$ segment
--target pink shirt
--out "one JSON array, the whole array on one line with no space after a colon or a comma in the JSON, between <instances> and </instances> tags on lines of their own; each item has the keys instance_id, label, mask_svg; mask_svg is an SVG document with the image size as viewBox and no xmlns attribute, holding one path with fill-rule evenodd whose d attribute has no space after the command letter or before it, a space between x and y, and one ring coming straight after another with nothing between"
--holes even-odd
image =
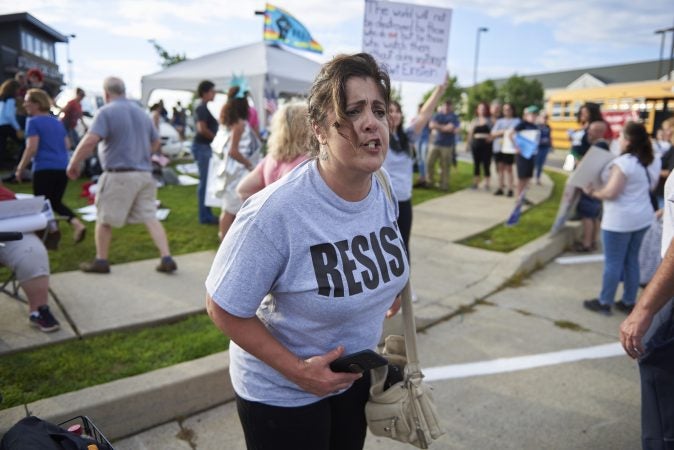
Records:
<instances>
[{"instance_id":1,"label":"pink shirt","mask_svg":"<svg viewBox=\"0 0 674 450\"><path fill-rule=\"evenodd\" d=\"M269 156L265 156L261 162L256 167L254 171L262 180L264 186L267 186L281 178L302 162L308 159L308 155L301 155L291 161L278 161Z\"/></svg>"},{"instance_id":2,"label":"pink shirt","mask_svg":"<svg viewBox=\"0 0 674 450\"><path fill-rule=\"evenodd\" d=\"M248 111L248 122L251 127L256 130L259 130L259 121L258 114L255 108L251 107L250 107Z\"/></svg>"}]
</instances>

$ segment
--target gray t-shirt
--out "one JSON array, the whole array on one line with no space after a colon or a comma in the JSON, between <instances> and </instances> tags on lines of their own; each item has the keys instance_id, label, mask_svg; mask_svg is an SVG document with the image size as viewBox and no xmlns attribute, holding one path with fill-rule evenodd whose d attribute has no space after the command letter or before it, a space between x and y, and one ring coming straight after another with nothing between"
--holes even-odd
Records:
<instances>
[{"instance_id":1,"label":"gray t-shirt","mask_svg":"<svg viewBox=\"0 0 674 450\"><path fill-rule=\"evenodd\" d=\"M504 118L497 119L491 130L492 132L499 131L505 131L515 127L520 123L520 119L516 117L510 118ZM498 137L493 140L492 149L493 147L493 153L500 153L502 149L503 143L503 137Z\"/></svg>"},{"instance_id":2,"label":"gray t-shirt","mask_svg":"<svg viewBox=\"0 0 674 450\"><path fill-rule=\"evenodd\" d=\"M247 200L242 207L219 249L206 282L207 291L218 305L231 314L243 318L258 316L275 338L301 359L321 355L343 344L346 354L375 348L381 335L385 314L410 275L403 244L396 225L397 200L390 201L374 175L372 189L365 199L354 203L343 200L327 186L318 172L315 160L310 160ZM303 406L321 399L304 391L279 373L232 342L230 346L230 373L235 391L244 399L277 406ZM274 298L262 300L270 292Z\"/></svg>"},{"instance_id":3,"label":"gray t-shirt","mask_svg":"<svg viewBox=\"0 0 674 450\"><path fill-rule=\"evenodd\" d=\"M99 156L103 170L125 168L129 168L141 171L151 171L151 143L159 139L157 131L153 125L151 119L139 105L125 98L119 98L103 106L97 113L90 128L91 132L103 138L99 146Z\"/></svg>"}]
</instances>

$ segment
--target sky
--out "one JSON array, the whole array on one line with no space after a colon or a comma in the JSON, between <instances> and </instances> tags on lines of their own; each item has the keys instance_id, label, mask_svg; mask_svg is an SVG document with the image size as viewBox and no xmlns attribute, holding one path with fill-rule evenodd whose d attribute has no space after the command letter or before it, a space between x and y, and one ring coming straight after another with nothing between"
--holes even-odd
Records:
<instances>
[{"instance_id":1,"label":"sky","mask_svg":"<svg viewBox=\"0 0 674 450\"><path fill-rule=\"evenodd\" d=\"M661 35L656 35L655 30L674 27L674 11L672 0L567 0L554 2L546 0L408 0L404 2L452 9L448 56L449 71L463 87L473 84L477 28L486 26L489 31L481 33L477 80L504 78L514 74L521 75L652 60L660 58ZM262 40L263 17L254 15L255 10L264 10L266 2L259 0L58 0L23 0L19 2L0 2L0 14L26 11L64 35L76 34L69 44L57 44L57 61L67 83L100 93L103 78L114 74L125 81L129 96L140 98L141 77L161 70L160 60L149 40L154 39L171 54L183 54L191 58ZM304 24L324 49L322 56L304 52L306 56L323 63L339 53L353 53L361 50L364 0L276 0L271 3L287 11ZM411 118L423 94L434 86L424 83L394 82L394 87L402 92L404 114ZM669 58L672 35L670 31L665 41L664 58ZM72 81L67 62L68 50L72 63Z\"/></svg>"}]
</instances>

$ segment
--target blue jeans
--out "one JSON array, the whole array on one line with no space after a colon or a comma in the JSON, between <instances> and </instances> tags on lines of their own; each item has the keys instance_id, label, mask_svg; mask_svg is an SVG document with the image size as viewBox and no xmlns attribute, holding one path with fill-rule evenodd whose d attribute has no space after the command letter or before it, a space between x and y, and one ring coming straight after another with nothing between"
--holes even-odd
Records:
<instances>
[{"instance_id":1,"label":"blue jeans","mask_svg":"<svg viewBox=\"0 0 674 450\"><path fill-rule=\"evenodd\" d=\"M547 156L550 150L550 147L539 147L535 159L535 175L536 179L540 178Z\"/></svg>"},{"instance_id":2,"label":"blue jeans","mask_svg":"<svg viewBox=\"0 0 674 450\"><path fill-rule=\"evenodd\" d=\"M76 149L76 148L80 141L80 137L75 128L67 128L66 130L68 138L70 139L71 143L71 148L72 150Z\"/></svg>"},{"instance_id":3,"label":"blue jeans","mask_svg":"<svg viewBox=\"0 0 674 450\"><path fill-rule=\"evenodd\" d=\"M197 191L198 203L198 218L200 223L213 223L218 220L213 214L210 207L205 206L204 201L205 197L209 163L212 154L212 150L209 144L198 143L194 142L191 147L191 151L198 168L199 176L199 182Z\"/></svg>"},{"instance_id":4,"label":"blue jeans","mask_svg":"<svg viewBox=\"0 0 674 450\"><path fill-rule=\"evenodd\" d=\"M426 178L426 160L428 151L429 143L429 138L422 138L417 141L416 147L417 151L416 160L418 169L419 177L422 178Z\"/></svg>"},{"instance_id":5,"label":"blue jeans","mask_svg":"<svg viewBox=\"0 0 674 450\"><path fill-rule=\"evenodd\" d=\"M615 295L622 273L623 277L623 296L622 301L626 306L635 304L640 278L638 257L641 244L648 227L631 232L613 232L602 229L602 238L605 258L601 292L599 298L600 303L604 305L612 305L615 299Z\"/></svg>"}]
</instances>

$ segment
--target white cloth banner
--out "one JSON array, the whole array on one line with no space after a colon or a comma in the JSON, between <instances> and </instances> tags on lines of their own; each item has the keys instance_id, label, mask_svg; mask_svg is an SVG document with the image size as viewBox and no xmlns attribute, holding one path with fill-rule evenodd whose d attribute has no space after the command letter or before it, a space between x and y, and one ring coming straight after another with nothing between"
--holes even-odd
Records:
<instances>
[{"instance_id":1,"label":"white cloth banner","mask_svg":"<svg viewBox=\"0 0 674 450\"><path fill-rule=\"evenodd\" d=\"M47 217L41 213L36 213L38 214L24 215L18 217L8 218L0 220L0 232L22 232L22 233L35 231L45 229L47 225Z\"/></svg>"},{"instance_id":2,"label":"white cloth banner","mask_svg":"<svg viewBox=\"0 0 674 450\"><path fill-rule=\"evenodd\" d=\"M45 196L36 196L38 197L25 198L12 200L8 200L0 202L0 219L5 219L28 215L33 215L42 212L45 204Z\"/></svg>"},{"instance_id":3,"label":"white cloth banner","mask_svg":"<svg viewBox=\"0 0 674 450\"><path fill-rule=\"evenodd\" d=\"M449 35L452 9L375 0L366 0L365 7L362 50L372 54L378 62L386 65L391 79L398 81L411 81L438 84L442 82L447 71Z\"/></svg>"}]
</instances>

